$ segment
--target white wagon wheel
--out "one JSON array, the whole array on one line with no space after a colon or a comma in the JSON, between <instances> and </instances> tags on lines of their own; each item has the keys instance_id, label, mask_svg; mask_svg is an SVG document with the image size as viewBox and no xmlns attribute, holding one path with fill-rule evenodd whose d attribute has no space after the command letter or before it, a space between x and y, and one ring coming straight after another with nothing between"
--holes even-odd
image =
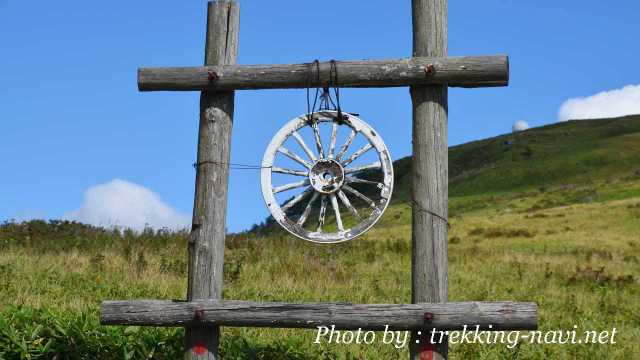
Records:
<instances>
[{"instance_id":1,"label":"white wagon wheel","mask_svg":"<svg viewBox=\"0 0 640 360\"><path fill-rule=\"evenodd\" d=\"M350 240L364 233L376 223L382 215L390 200L393 188L393 169L390 154L379 134L372 129L367 123L353 115L342 113L342 119L338 119L338 112L327 110L313 113L311 118L307 113L293 119L280 129L269 145L263 157L261 175L262 192L267 206L274 219L289 232L302 239L319 243L335 243ZM361 165L354 165L354 161L373 149L377 154L377 161ZM274 186L274 173L297 177L297 181ZM306 154L305 158L282 145L290 138L294 139L298 146ZM323 143L320 128L321 123L331 124L331 131L328 145ZM280 193L285 194L294 189L303 190L279 205L275 194ZM306 143L300 132L306 126L315 144L315 153ZM337 135L340 129L348 130L348 135L340 148L336 149ZM348 155L349 147L360 137L364 137L365 145ZM293 163L303 169L290 169L278 165L280 157ZM327 217L328 208L334 211L329 217L336 225L329 224ZM376 180L365 179L362 174L376 175ZM311 217L317 217L317 222L313 223ZM356 203L363 204L359 211Z\"/></svg>"}]
</instances>

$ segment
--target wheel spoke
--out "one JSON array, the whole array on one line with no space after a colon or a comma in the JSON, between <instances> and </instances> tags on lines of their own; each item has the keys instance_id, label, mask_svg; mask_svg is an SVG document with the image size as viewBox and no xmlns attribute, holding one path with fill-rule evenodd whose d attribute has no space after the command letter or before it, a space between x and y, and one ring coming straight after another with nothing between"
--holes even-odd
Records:
<instances>
[{"instance_id":1,"label":"wheel spoke","mask_svg":"<svg viewBox=\"0 0 640 360\"><path fill-rule=\"evenodd\" d=\"M293 131L292 135L310 159L315 162L317 160L315 156L311 150L309 148L303 139L297 131Z\"/></svg>"},{"instance_id":2,"label":"wheel spoke","mask_svg":"<svg viewBox=\"0 0 640 360\"><path fill-rule=\"evenodd\" d=\"M326 195L322 195L321 200L321 204L319 214L319 218L318 227L317 231L319 232L322 231L322 227L324 226L325 220L326 211L327 199Z\"/></svg>"},{"instance_id":3,"label":"wheel spoke","mask_svg":"<svg viewBox=\"0 0 640 360\"><path fill-rule=\"evenodd\" d=\"M338 153L335 158L339 162L346 152L348 148L357 134L357 131L352 129L352 130L345 142Z\"/></svg>"},{"instance_id":4,"label":"wheel spoke","mask_svg":"<svg viewBox=\"0 0 640 360\"><path fill-rule=\"evenodd\" d=\"M394 184L393 169L388 150L381 137L371 126L354 114L343 117L344 121L338 118L339 111L325 109L301 115L291 120L279 130L270 142L263 157L260 181L262 195L273 220L294 236L317 243L340 243L361 235L380 219L390 202ZM323 99L321 108L329 107L325 103Z\"/></svg>"},{"instance_id":5,"label":"wheel spoke","mask_svg":"<svg viewBox=\"0 0 640 360\"><path fill-rule=\"evenodd\" d=\"M298 182L291 183L276 187L273 188L273 193L279 193L285 191L302 187L310 184L310 183L309 179L305 179Z\"/></svg>"},{"instance_id":6,"label":"wheel spoke","mask_svg":"<svg viewBox=\"0 0 640 360\"><path fill-rule=\"evenodd\" d=\"M309 173L305 171L303 171L288 169L277 167L272 167L272 171L278 173L305 177L309 175Z\"/></svg>"},{"instance_id":7,"label":"wheel spoke","mask_svg":"<svg viewBox=\"0 0 640 360\"><path fill-rule=\"evenodd\" d=\"M308 189L292 198L292 199L282 206L281 209L284 212L288 211L291 208L302 200L302 199L313 191L313 187L309 187Z\"/></svg>"},{"instance_id":8,"label":"wheel spoke","mask_svg":"<svg viewBox=\"0 0 640 360\"><path fill-rule=\"evenodd\" d=\"M345 169L345 174L348 174L352 173L367 170L376 169L381 167L381 163L380 162L376 162L374 163L360 166L352 168Z\"/></svg>"},{"instance_id":9,"label":"wheel spoke","mask_svg":"<svg viewBox=\"0 0 640 360\"><path fill-rule=\"evenodd\" d=\"M352 162L365 153L373 147L370 143L367 143L366 145L359 149L355 152L346 160L341 164L344 166L346 166Z\"/></svg>"},{"instance_id":10,"label":"wheel spoke","mask_svg":"<svg viewBox=\"0 0 640 360\"><path fill-rule=\"evenodd\" d=\"M332 130L331 134L329 152L328 156L329 158L333 158L336 142L337 132L338 128L338 124L336 122L332 122Z\"/></svg>"},{"instance_id":11,"label":"wheel spoke","mask_svg":"<svg viewBox=\"0 0 640 360\"><path fill-rule=\"evenodd\" d=\"M319 158L324 159L325 157L324 151L319 131L318 124L319 123L314 122L311 126L313 130L317 149Z\"/></svg>"},{"instance_id":12,"label":"wheel spoke","mask_svg":"<svg viewBox=\"0 0 640 360\"><path fill-rule=\"evenodd\" d=\"M373 207L377 207L376 206L375 202L366 196L350 186L345 184L344 186L343 184L343 189L351 193L362 200L369 204L369 206Z\"/></svg>"},{"instance_id":13,"label":"wheel spoke","mask_svg":"<svg viewBox=\"0 0 640 360\"><path fill-rule=\"evenodd\" d=\"M314 194L308 203L299 219L298 218L297 224L301 226L303 226L310 213L311 212L313 203L315 202L319 195L319 193L318 192L314 192Z\"/></svg>"},{"instance_id":14,"label":"wheel spoke","mask_svg":"<svg viewBox=\"0 0 640 360\"><path fill-rule=\"evenodd\" d=\"M345 193L341 190L339 191L338 192L338 196L342 202L347 208L350 212L357 220L361 220L361 218L357 210L350 202Z\"/></svg>"},{"instance_id":15,"label":"wheel spoke","mask_svg":"<svg viewBox=\"0 0 640 360\"><path fill-rule=\"evenodd\" d=\"M283 147L280 147L277 151L281 153L295 161L301 164L307 168L310 169L312 168L312 165L306 161L296 154L287 149Z\"/></svg>"},{"instance_id":16,"label":"wheel spoke","mask_svg":"<svg viewBox=\"0 0 640 360\"><path fill-rule=\"evenodd\" d=\"M331 203L335 214L337 226L339 230L340 231L344 231L342 220L340 215L339 206L335 194L330 194Z\"/></svg>"},{"instance_id":17,"label":"wheel spoke","mask_svg":"<svg viewBox=\"0 0 640 360\"><path fill-rule=\"evenodd\" d=\"M384 184L382 183L364 179L359 178L350 176L346 176L344 180L348 183L358 183L374 185L381 189L384 187Z\"/></svg>"}]
</instances>

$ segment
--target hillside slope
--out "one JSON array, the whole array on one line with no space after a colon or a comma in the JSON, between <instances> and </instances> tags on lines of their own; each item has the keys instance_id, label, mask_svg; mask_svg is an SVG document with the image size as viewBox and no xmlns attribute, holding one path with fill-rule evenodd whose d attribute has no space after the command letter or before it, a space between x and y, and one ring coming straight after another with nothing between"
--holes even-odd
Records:
<instances>
[{"instance_id":1,"label":"hillside slope","mask_svg":"<svg viewBox=\"0 0 640 360\"><path fill-rule=\"evenodd\" d=\"M451 216L477 209L485 208L493 205L500 206L504 200L524 197L537 200L529 206L531 210L578 203L627 198L640 195L640 188L635 180L640 180L640 114L621 118L573 121L563 122L459 145L449 148L449 211ZM410 199L410 174L411 156L394 161L395 181L392 204L408 204ZM268 233L281 231L270 216L262 225L254 227L252 231ZM371 195L371 187L355 187L364 194ZM291 213L299 215L305 203L291 209ZM546 194L532 198L532 191ZM365 173L363 177L370 177Z\"/></svg>"},{"instance_id":2,"label":"hillside slope","mask_svg":"<svg viewBox=\"0 0 640 360\"><path fill-rule=\"evenodd\" d=\"M450 197L503 193L545 187L582 184L598 181L614 180L630 176L640 177L640 114L621 118L571 121L531 129L518 133L504 135L451 147L449 151L449 193ZM394 193L396 202L407 202L410 192L410 157L405 157L395 162L396 185Z\"/></svg>"}]
</instances>

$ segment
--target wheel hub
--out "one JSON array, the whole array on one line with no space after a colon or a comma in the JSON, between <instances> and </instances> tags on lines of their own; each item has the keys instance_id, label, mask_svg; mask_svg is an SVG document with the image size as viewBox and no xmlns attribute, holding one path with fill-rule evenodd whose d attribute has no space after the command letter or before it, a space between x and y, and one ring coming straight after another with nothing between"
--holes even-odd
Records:
<instances>
[{"instance_id":1,"label":"wheel hub","mask_svg":"<svg viewBox=\"0 0 640 360\"><path fill-rule=\"evenodd\" d=\"M341 164L332 159L321 159L316 161L309 172L309 179L312 186L316 191L325 194L329 194L337 192L342 186L344 182L344 170Z\"/></svg>"}]
</instances>

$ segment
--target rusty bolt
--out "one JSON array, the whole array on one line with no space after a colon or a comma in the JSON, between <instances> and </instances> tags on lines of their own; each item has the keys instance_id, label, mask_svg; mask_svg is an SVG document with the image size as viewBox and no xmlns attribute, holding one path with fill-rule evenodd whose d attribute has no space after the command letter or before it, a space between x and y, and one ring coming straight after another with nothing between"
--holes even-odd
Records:
<instances>
[{"instance_id":1,"label":"rusty bolt","mask_svg":"<svg viewBox=\"0 0 640 360\"><path fill-rule=\"evenodd\" d=\"M433 315L433 314L429 312L425 312L423 318L425 322L430 322L432 321L434 316Z\"/></svg>"},{"instance_id":2,"label":"rusty bolt","mask_svg":"<svg viewBox=\"0 0 640 360\"><path fill-rule=\"evenodd\" d=\"M214 71L208 71L208 81L210 82L217 81L219 77L218 78L218 74Z\"/></svg>"},{"instance_id":3,"label":"rusty bolt","mask_svg":"<svg viewBox=\"0 0 640 360\"><path fill-rule=\"evenodd\" d=\"M435 68L433 64L429 64L424 68L425 74L426 75L433 75L435 71Z\"/></svg>"},{"instance_id":4,"label":"rusty bolt","mask_svg":"<svg viewBox=\"0 0 640 360\"><path fill-rule=\"evenodd\" d=\"M202 309L196 309L194 314L197 321L198 320L202 320L202 319L204 316L204 310Z\"/></svg>"}]
</instances>

